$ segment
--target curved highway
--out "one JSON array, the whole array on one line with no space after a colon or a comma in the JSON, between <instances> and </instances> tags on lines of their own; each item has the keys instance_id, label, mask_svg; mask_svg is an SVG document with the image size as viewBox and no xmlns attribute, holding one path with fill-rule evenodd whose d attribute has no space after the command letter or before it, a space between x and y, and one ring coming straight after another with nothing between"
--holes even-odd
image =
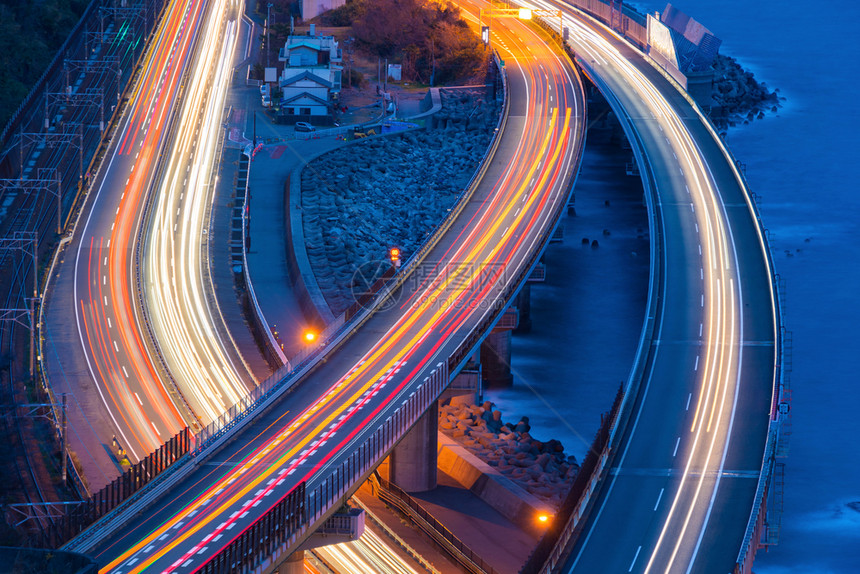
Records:
<instances>
[{"instance_id":1,"label":"curved highway","mask_svg":"<svg viewBox=\"0 0 860 574\"><path fill-rule=\"evenodd\" d=\"M105 565L104 572L194 572L303 481L312 491L368 437L393 416L402 403L420 389L426 377L449 357L476 326L498 313L501 294L523 279L566 204L571 178L582 144L584 113L581 86L567 59L559 56L528 28L516 21L499 21L492 37L507 65L511 105L496 154L471 200L416 273L393 295L398 304L376 313L279 403L259 414L215 456L202 460L167 492L157 492L158 502L143 514L118 518L128 521L114 532L106 528L71 546L89 553Z\"/></svg>"},{"instance_id":2,"label":"curved highway","mask_svg":"<svg viewBox=\"0 0 860 574\"><path fill-rule=\"evenodd\" d=\"M206 232L215 172L214 166L226 90L231 75L240 4L230 0L187 0L169 3L146 57L127 109L113 138L76 235L77 249L74 260L74 314L88 377L82 377L76 392L94 385L107 415L107 424L94 430L97 439L107 444L112 432L133 461L142 458L189 424L208 423L247 393L243 372L229 350L232 343L222 340L217 306L204 296L208 277Z\"/></svg>"},{"instance_id":3,"label":"curved highway","mask_svg":"<svg viewBox=\"0 0 860 574\"><path fill-rule=\"evenodd\" d=\"M91 377L108 412L117 438L133 460L141 459L187 425L183 416L161 383L157 366L151 361L139 323L135 294L137 290L134 264L137 233L147 190L154 180L159 155L166 144L166 127L178 93L181 77L189 61L194 37L202 18L203 1L172 2L166 9L152 45L146 54L140 77L93 186L95 193L78 235L80 239L74 261L74 304L79 336Z\"/></svg>"},{"instance_id":4,"label":"curved highway","mask_svg":"<svg viewBox=\"0 0 860 574\"><path fill-rule=\"evenodd\" d=\"M221 319L214 301L205 295L211 289L208 276L208 216L213 194L219 135L223 134L222 118L228 85L232 77L234 53L238 28L236 3L225 0L210 0L197 55L190 73L174 134L166 150L163 174L156 189L151 222L145 234L147 238L142 261L144 304L151 322L155 339L171 374L188 404L205 424L216 418L249 392L239 372L250 378L234 361L229 349L230 341L221 339Z\"/></svg>"},{"instance_id":5,"label":"curved highway","mask_svg":"<svg viewBox=\"0 0 860 574\"><path fill-rule=\"evenodd\" d=\"M644 372L635 393L602 489L563 571L588 573L595 572L732 572L743 542L763 465L777 364L776 343L778 324L767 249L740 176L718 138L685 97L636 50L597 23L562 4L555 5L565 10L564 24L570 28L570 42L584 68L612 105L636 152L656 223L657 292L653 292L656 314L648 318L654 336L643 350Z\"/></svg>"}]
</instances>

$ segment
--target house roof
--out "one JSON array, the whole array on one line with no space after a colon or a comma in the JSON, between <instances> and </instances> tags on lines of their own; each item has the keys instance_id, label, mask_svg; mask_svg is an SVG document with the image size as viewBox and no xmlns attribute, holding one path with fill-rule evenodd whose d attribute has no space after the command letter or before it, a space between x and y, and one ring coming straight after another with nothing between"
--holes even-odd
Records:
<instances>
[{"instance_id":1,"label":"house roof","mask_svg":"<svg viewBox=\"0 0 860 574\"><path fill-rule=\"evenodd\" d=\"M293 76L281 80L280 85L284 87L305 79L309 79L317 83L322 86L329 88L333 87L333 84L317 75L312 73L306 70ZM285 68L285 72L290 69L289 68Z\"/></svg>"},{"instance_id":2,"label":"house roof","mask_svg":"<svg viewBox=\"0 0 860 574\"><path fill-rule=\"evenodd\" d=\"M328 48L324 48L318 43L314 43L310 41L306 40L302 40L294 43L287 44L286 48L289 50L296 48L302 47L306 47L312 49L316 51L328 50Z\"/></svg>"},{"instance_id":3,"label":"house roof","mask_svg":"<svg viewBox=\"0 0 860 574\"><path fill-rule=\"evenodd\" d=\"M286 105L293 104L302 99L308 99L312 101L321 105L328 106L329 102L325 100L307 92L302 92L290 98L281 100L281 105Z\"/></svg>"}]
</instances>

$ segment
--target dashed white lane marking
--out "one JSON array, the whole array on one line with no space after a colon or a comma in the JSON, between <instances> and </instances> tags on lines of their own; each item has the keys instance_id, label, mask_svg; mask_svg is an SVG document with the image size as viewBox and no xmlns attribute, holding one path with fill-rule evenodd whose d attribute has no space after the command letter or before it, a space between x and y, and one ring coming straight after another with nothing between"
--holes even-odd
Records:
<instances>
[{"instance_id":1,"label":"dashed white lane marking","mask_svg":"<svg viewBox=\"0 0 860 574\"><path fill-rule=\"evenodd\" d=\"M158 436L161 436L160 433L155 425L151 420L150 423L153 428Z\"/></svg>"},{"instance_id":2,"label":"dashed white lane marking","mask_svg":"<svg viewBox=\"0 0 860 574\"><path fill-rule=\"evenodd\" d=\"M701 298L701 302L700 306L703 307L704 307L704 296L702 293Z\"/></svg>"},{"instance_id":3,"label":"dashed white lane marking","mask_svg":"<svg viewBox=\"0 0 860 574\"><path fill-rule=\"evenodd\" d=\"M673 456L674 458L677 454L678 449L680 441L680 437L678 437L676 441L676 443L673 454Z\"/></svg>"},{"instance_id":4,"label":"dashed white lane marking","mask_svg":"<svg viewBox=\"0 0 860 574\"><path fill-rule=\"evenodd\" d=\"M689 409L691 401L692 393L689 393L688 395L688 399L685 410L689 411Z\"/></svg>"},{"instance_id":5,"label":"dashed white lane marking","mask_svg":"<svg viewBox=\"0 0 860 574\"><path fill-rule=\"evenodd\" d=\"M143 406L142 400L140 398L137 392L134 392L135 396L140 405Z\"/></svg>"},{"instance_id":6,"label":"dashed white lane marking","mask_svg":"<svg viewBox=\"0 0 860 574\"><path fill-rule=\"evenodd\" d=\"M103 275L103 285L106 285L106 276Z\"/></svg>"},{"instance_id":7,"label":"dashed white lane marking","mask_svg":"<svg viewBox=\"0 0 860 574\"><path fill-rule=\"evenodd\" d=\"M112 323L110 317L107 317L108 324L109 328L112 328Z\"/></svg>"},{"instance_id":8,"label":"dashed white lane marking","mask_svg":"<svg viewBox=\"0 0 860 574\"><path fill-rule=\"evenodd\" d=\"M108 306L108 301L106 296L105 294L104 299L105 306Z\"/></svg>"},{"instance_id":9,"label":"dashed white lane marking","mask_svg":"<svg viewBox=\"0 0 860 574\"><path fill-rule=\"evenodd\" d=\"M128 372L127 371L124 365L123 364L122 369L126 378L129 378ZM138 400L140 400L139 397Z\"/></svg>"},{"instance_id":10,"label":"dashed white lane marking","mask_svg":"<svg viewBox=\"0 0 860 574\"><path fill-rule=\"evenodd\" d=\"M118 347L118 346L115 340L113 340L113 344L117 353L119 352Z\"/></svg>"},{"instance_id":11,"label":"dashed white lane marking","mask_svg":"<svg viewBox=\"0 0 860 574\"><path fill-rule=\"evenodd\" d=\"M697 371L700 357L697 355L695 360L694 371Z\"/></svg>"},{"instance_id":12,"label":"dashed white lane marking","mask_svg":"<svg viewBox=\"0 0 860 574\"><path fill-rule=\"evenodd\" d=\"M108 259L106 255L104 258L104 260L103 265L107 266L107 259Z\"/></svg>"},{"instance_id":13,"label":"dashed white lane marking","mask_svg":"<svg viewBox=\"0 0 860 574\"><path fill-rule=\"evenodd\" d=\"M703 277L703 268L700 268L700 278L701 280L705 279Z\"/></svg>"},{"instance_id":14,"label":"dashed white lane marking","mask_svg":"<svg viewBox=\"0 0 860 574\"><path fill-rule=\"evenodd\" d=\"M702 255L702 248L700 243L698 247L699 253L699 255Z\"/></svg>"},{"instance_id":15,"label":"dashed white lane marking","mask_svg":"<svg viewBox=\"0 0 860 574\"><path fill-rule=\"evenodd\" d=\"M679 168L679 171L682 177L685 175L683 169Z\"/></svg>"},{"instance_id":16,"label":"dashed white lane marking","mask_svg":"<svg viewBox=\"0 0 860 574\"><path fill-rule=\"evenodd\" d=\"M673 156L677 161L677 156L675 152L673 150L672 154L673 152Z\"/></svg>"},{"instance_id":17,"label":"dashed white lane marking","mask_svg":"<svg viewBox=\"0 0 860 574\"><path fill-rule=\"evenodd\" d=\"M703 329L703 323L700 323L699 334L700 339L702 337Z\"/></svg>"},{"instance_id":18,"label":"dashed white lane marking","mask_svg":"<svg viewBox=\"0 0 860 574\"><path fill-rule=\"evenodd\" d=\"M695 223L695 228L697 233L699 233L699 230L698 225L699 224Z\"/></svg>"},{"instance_id":19,"label":"dashed white lane marking","mask_svg":"<svg viewBox=\"0 0 860 574\"><path fill-rule=\"evenodd\" d=\"M661 489L656 502L653 510L656 511L660 502L661 499L664 492L664 488L661 488Z\"/></svg>"},{"instance_id":20,"label":"dashed white lane marking","mask_svg":"<svg viewBox=\"0 0 860 574\"><path fill-rule=\"evenodd\" d=\"M632 572L635 563L642 548L641 544L637 549L632 561L628 570L628 572Z\"/></svg>"}]
</instances>

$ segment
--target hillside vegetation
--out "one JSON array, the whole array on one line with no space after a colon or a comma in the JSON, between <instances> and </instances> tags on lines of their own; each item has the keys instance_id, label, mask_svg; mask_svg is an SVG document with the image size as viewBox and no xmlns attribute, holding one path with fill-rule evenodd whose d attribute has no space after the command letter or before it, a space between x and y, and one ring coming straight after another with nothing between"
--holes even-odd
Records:
<instances>
[{"instance_id":1,"label":"hillside vegetation","mask_svg":"<svg viewBox=\"0 0 860 574\"><path fill-rule=\"evenodd\" d=\"M477 35L460 16L460 10L454 4L427 0L347 0L346 5L321 15L323 23L332 26L351 26L357 45L367 53L401 63L403 80L432 85L451 83L480 74L486 62L484 47Z\"/></svg>"},{"instance_id":2,"label":"hillside vegetation","mask_svg":"<svg viewBox=\"0 0 860 574\"><path fill-rule=\"evenodd\" d=\"M90 0L0 0L0 128L2 128L49 64L57 51L80 18Z\"/></svg>"}]
</instances>

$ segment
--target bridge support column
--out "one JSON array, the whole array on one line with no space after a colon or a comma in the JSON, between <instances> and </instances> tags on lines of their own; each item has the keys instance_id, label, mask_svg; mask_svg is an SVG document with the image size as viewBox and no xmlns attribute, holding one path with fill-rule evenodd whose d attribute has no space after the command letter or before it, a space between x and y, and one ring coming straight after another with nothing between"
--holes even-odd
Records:
<instances>
[{"instance_id":1,"label":"bridge support column","mask_svg":"<svg viewBox=\"0 0 860 574\"><path fill-rule=\"evenodd\" d=\"M511 358L511 343L512 329L503 328L503 329L494 328L481 344L480 351L480 357L483 381L486 387L493 388L499 388L510 387L513 383L513 377L510 364Z\"/></svg>"},{"instance_id":2,"label":"bridge support column","mask_svg":"<svg viewBox=\"0 0 860 574\"><path fill-rule=\"evenodd\" d=\"M515 305L518 310L518 324L516 330L517 333L525 333L530 332L532 326L530 312L530 283L526 282L518 294L515 300Z\"/></svg>"},{"instance_id":3,"label":"bridge support column","mask_svg":"<svg viewBox=\"0 0 860 574\"><path fill-rule=\"evenodd\" d=\"M437 443L438 421L438 404L435 400L432 405L395 447L391 453L389 463L389 480L407 492L421 492L435 489L437 484Z\"/></svg>"},{"instance_id":4,"label":"bridge support column","mask_svg":"<svg viewBox=\"0 0 860 574\"><path fill-rule=\"evenodd\" d=\"M305 550L296 550L282 563L277 567L278 574L304 574L305 571L304 566L304 558Z\"/></svg>"}]
</instances>

